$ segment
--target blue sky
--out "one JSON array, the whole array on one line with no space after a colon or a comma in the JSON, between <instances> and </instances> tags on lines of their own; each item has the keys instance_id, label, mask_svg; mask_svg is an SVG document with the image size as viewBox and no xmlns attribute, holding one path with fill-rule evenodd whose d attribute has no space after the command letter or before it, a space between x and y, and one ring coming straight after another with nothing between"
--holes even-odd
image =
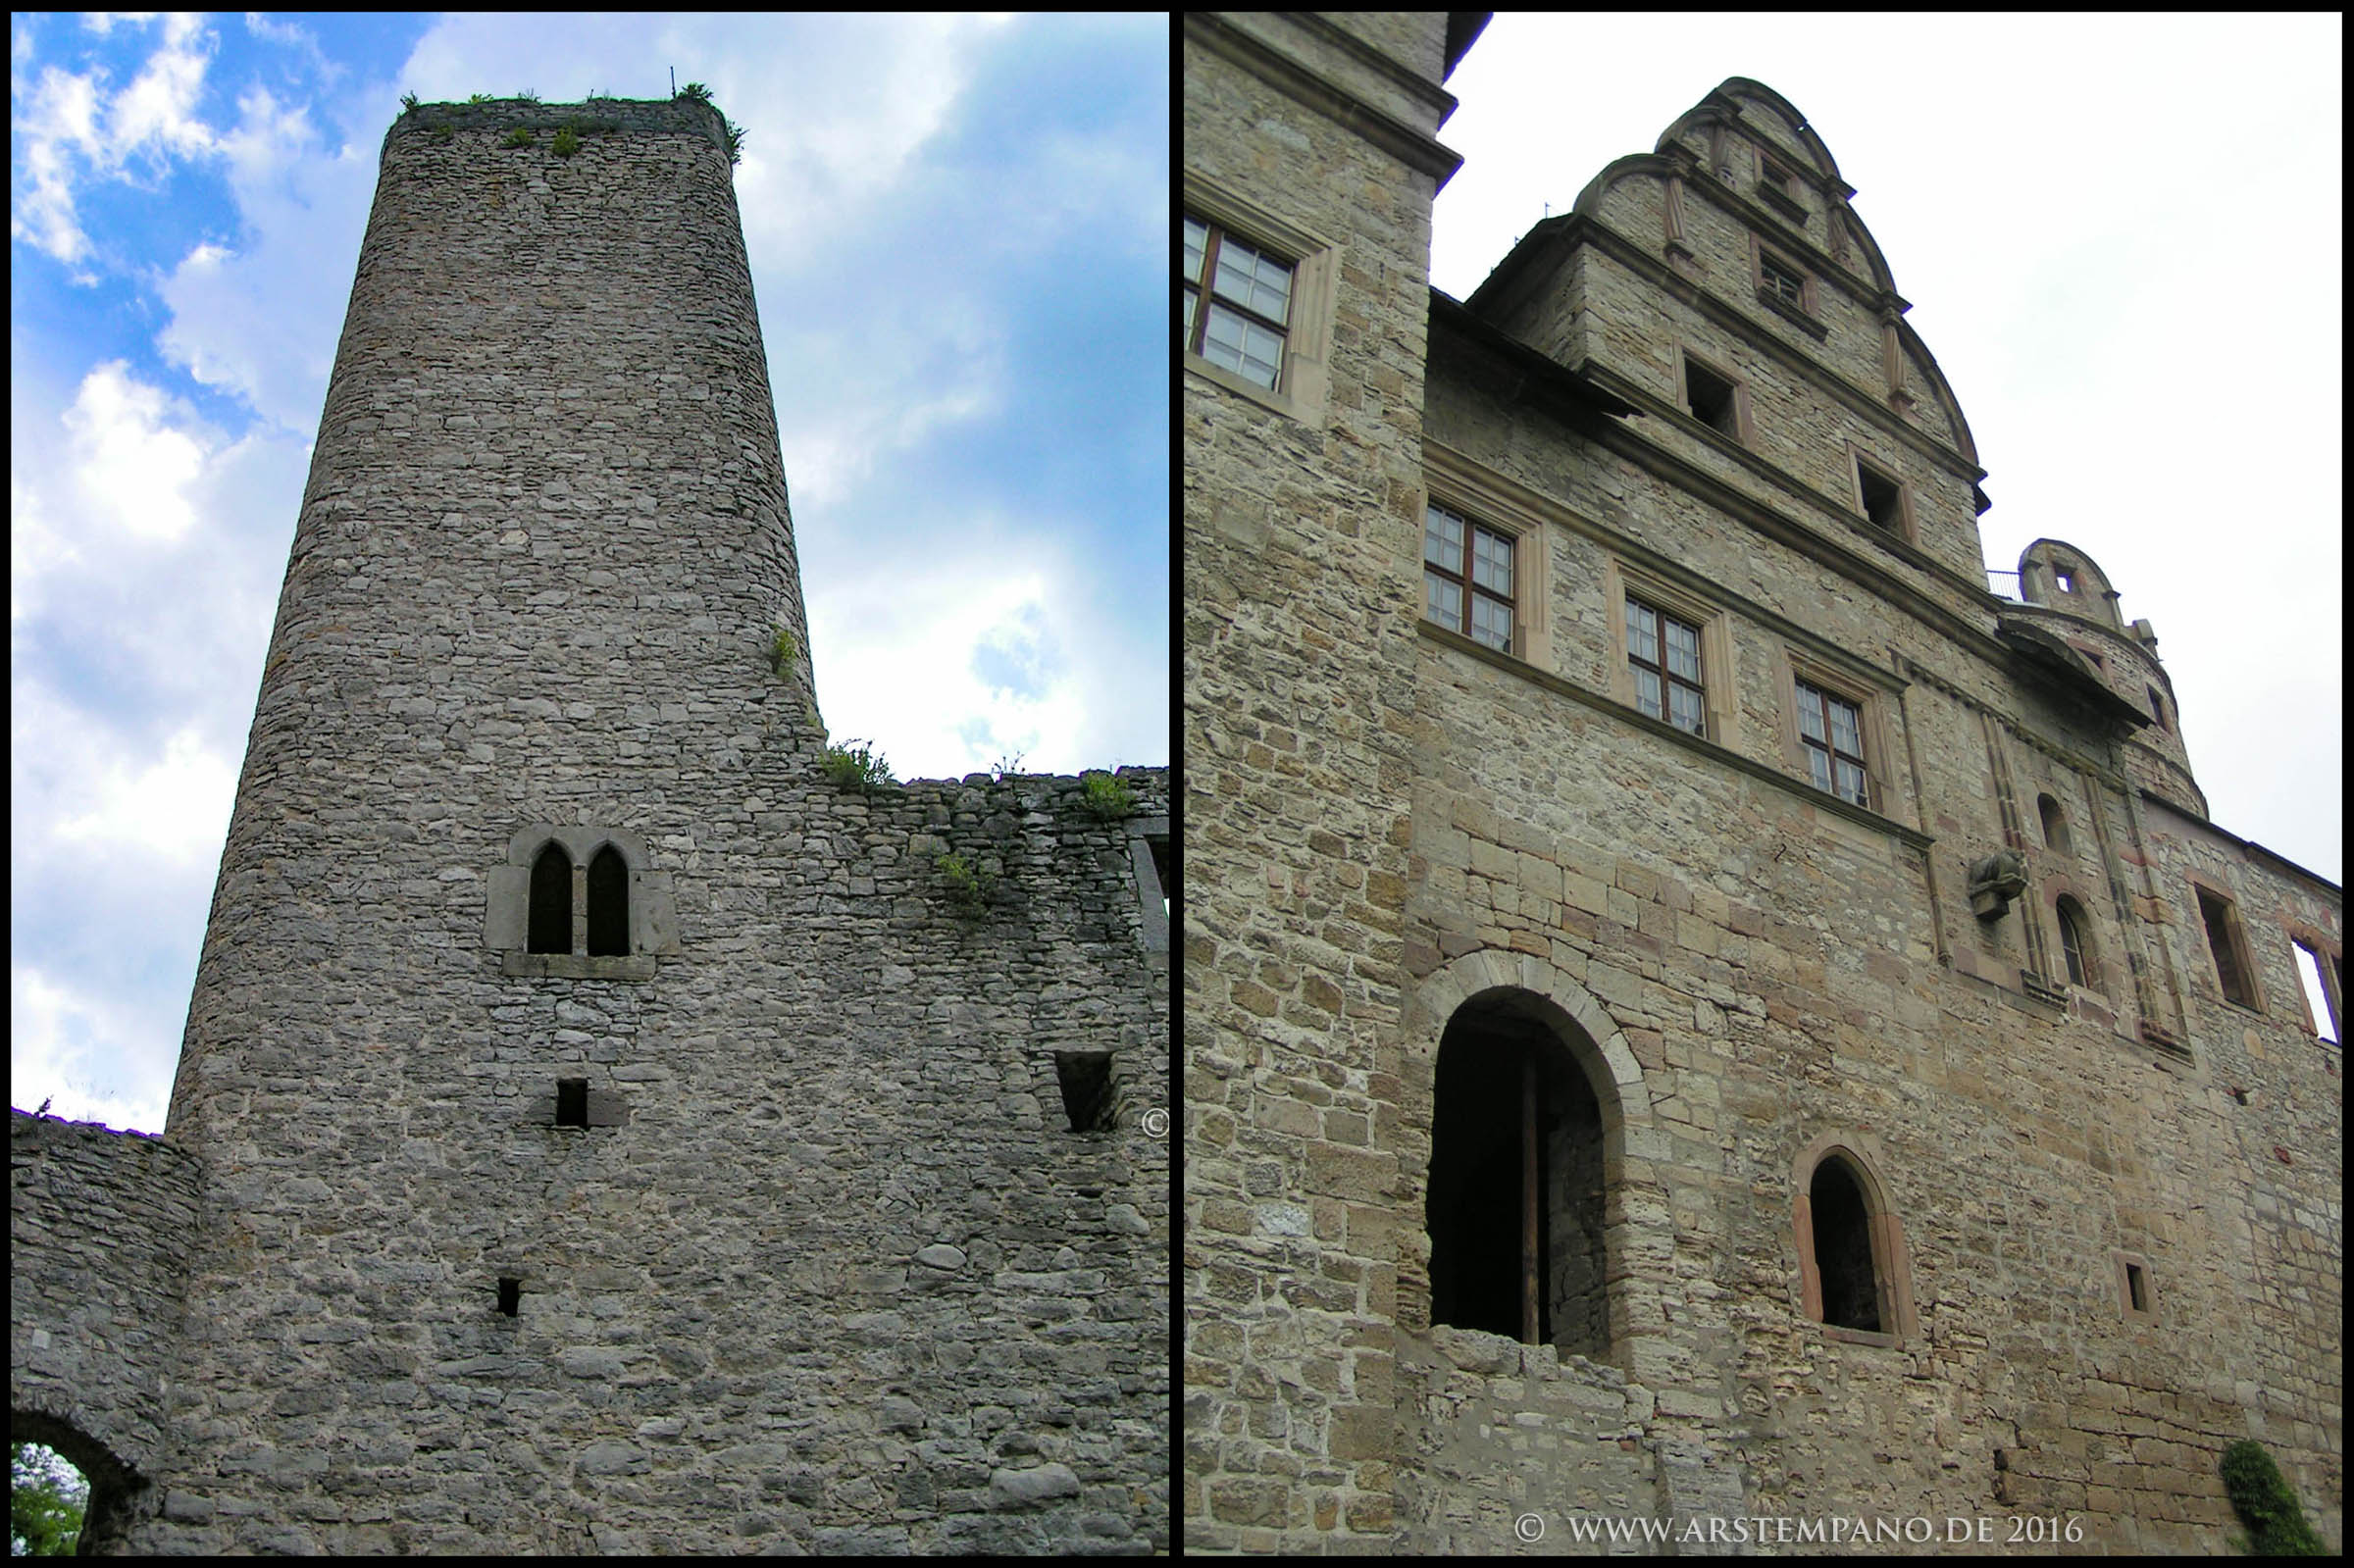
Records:
<instances>
[{"instance_id":1,"label":"blue sky","mask_svg":"<svg viewBox=\"0 0 2354 1568\"><path fill-rule=\"evenodd\" d=\"M15 17L12 23L12 1102L159 1131L259 675L385 132L406 90L430 101L535 90L544 101L667 96L672 82L701 81L749 137L736 178L774 388L823 716L835 737L872 737L900 777L962 775L1018 752L1031 772L1170 761L1167 286L1168 27L1164 18L712 18L538 16Z\"/></svg>"}]
</instances>

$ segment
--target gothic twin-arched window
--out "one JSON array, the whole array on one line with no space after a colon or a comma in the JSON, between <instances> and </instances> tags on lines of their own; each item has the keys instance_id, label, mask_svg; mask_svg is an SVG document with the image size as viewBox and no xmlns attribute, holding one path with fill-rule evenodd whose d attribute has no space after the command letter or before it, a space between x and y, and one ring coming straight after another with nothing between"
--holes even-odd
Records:
<instances>
[{"instance_id":1,"label":"gothic twin-arched window","mask_svg":"<svg viewBox=\"0 0 2354 1568\"><path fill-rule=\"evenodd\" d=\"M527 951L534 953L569 954L573 949L574 918L574 866L563 846L550 841L534 861L531 879ZM607 843L590 860L586 877L587 951L588 956L625 956L629 953L628 868L619 852Z\"/></svg>"}]
</instances>

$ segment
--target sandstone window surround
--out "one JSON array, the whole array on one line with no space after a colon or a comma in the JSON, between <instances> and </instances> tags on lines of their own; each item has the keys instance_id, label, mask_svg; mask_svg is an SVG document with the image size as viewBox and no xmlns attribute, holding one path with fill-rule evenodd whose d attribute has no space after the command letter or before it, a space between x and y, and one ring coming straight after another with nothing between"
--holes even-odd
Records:
<instances>
[{"instance_id":1,"label":"sandstone window surround","mask_svg":"<svg viewBox=\"0 0 2354 1568\"><path fill-rule=\"evenodd\" d=\"M1510 532L1476 522L1435 503L1427 503L1423 542L1424 613L1427 619L1501 652L1517 655L1521 650L1515 632L1516 540Z\"/></svg>"},{"instance_id":2,"label":"sandstone window surround","mask_svg":"<svg viewBox=\"0 0 2354 1568\"><path fill-rule=\"evenodd\" d=\"M2263 1011L2256 976L2234 900L2226 891L2193 878L2193 891L2211 957L2219 992L2224 1001L2258 1012Z\"/></svg>"},{"instance_id":3,"label":"sandstone window surround","mask_svg":"<svg viewBox=\"0 0 2354 1568\"><path fill-rule=\"evenodd\" d=\"M1290 319L1293 269L1289 263L1253 247L1216 226L1189 217L1184 222L1182 341L1185 348L1271 391L1278 387Z\"/></svg>"},{"instance_id":4,"label":"sandstone window surround","mask_svg":"<svg viewBox=\"0 0 2354 1568\"><path fill-rule=\"evenodd\" d=\"M2321 1043L2334 1045L2342 1041L2342 951L2338 943L2325 934L2305 926L2291 925L2287 930L2300 984L2299 988L2309 1030Z\"/></svg>"},{"instance_id":5,"label":"sandstone window surround","mask_svg":"<svg viewBox=\"0 0 2354 1568\"><path fill-rule=\"evenodd\" d=\"M1148 953L1161 955L1163 963L1170 948L1171 924L1176 910L1177 871L1171 852L1171 838L1167 815L1128 818L1127 827L1131 868L1140 900L1143 940Z\"/></svg>"},{"instance_id":6,"label":"sandstone window surround","mask_svg":"<svg viewBox=\"0 0 2354 1568\"><path fill-rule=\"evenodd\" d=\"M1901 1222L1889 1198L1875 1143L1864 1135L1839 1132L1818 1137L1802 1149L1793 1165L1794 1228L1800 1270L1801 1312L1831 1340L1896 1348L1919 1337L1909 1257Z\"/></svg>"},{"instance_id":7,"label":"sandstone window surround","mask_svg":"<svg viewBox=\"0 0 2354 1568\"><path fill-rule=\"evenodd\" d=\"M1819 284L1813 273L1782 252L1768 246L1754 232L1750 236L1751 278L1756 299L1819 341L1827 338L1827 328L1820 319Z\"/></svg>"},{"instance_id":8,"label":"sandstone window surround","mask_svg":"<svg viewBox=\"0 0 2354 1568\"><path fill-rule=\"evenodd\" d=\"M651 869L645 839L626 829L534 823L519 830L510 838L505 864L488 869L485 938L507 976L632 980L652 979L658 954L679 952L675 889L670 872ZM570 926L562 951L534 951L534 875L538 879L542 945L549 928L548 901L559 892L552 868L561 866L570 885L562 905Z\"/></svg>"},{"instance_id":9,"label":"sandstone window surround","mask_svg":"<svg viewBox=\"0 0 2354 1568\"><path fill-rule=\"evenodd\" d=\"M1548 670L1553 656L1549 617L1550 552L1543 501L1438 443L1425 442L1426 550L1429 510L1436 507L1510 542L1511 616L1510 657ZM1429 570L1425 565L1425 616L1430 610ZM1447 621L1435 622L1461 631Z\"/></svg>"},{"instance_id":10,"label":"sandstone window surround","mask_svg":"<svg viewBox=\"0 0 2354 1568\"><path fill-rule=\"evenodd\" d=\"M1188 276L1179 279L1181 357L1186 374L1318 429L1328 416L1330 341L1342 248L1336 242L1283 220L1190 170L1182 179L1186 244L1182 252ZM1270 382L1257 379L1257 372L1218 362L1232 353L1208 352L1211 312L1234 307L1238 324L1255 314L1260 333L1275 329L1267 310L1277 290L1267 277L1267 267L1288 268L1279 352ZM1219 269L1215 252L1229 239L1254 258L1249 269ZM1211 309L1199 305L1205 274Z\"/></svg>"},{"instance_id":11,"label":"sandstone window surround","mask_svg":"<svg viewBox=\"0 0 2354 1568\"><path fill-rule=\"evenodd\" d=\"M1612 696L1622 704L1720 745L1728 744L1733 733L1730 701L1733 661L1728 618L1721 606L1695 591L1612 557L1606 566L1604 586L1612 635ZM1685 692L1680 711L1671 708L1671 691ZM1646 675L1656 675L1661 683L1656 696ZM1668 665L1672 647L1685 650ZM1690 634L1669 632L1672 624Z\"/></svg>"},{"instance_id":12,"label":"sandstone window surround","mask_svg":"<svg viewBox=\"0 0 2354 1568\"><path fill-rule=\"evenodd\" d=\"M1790 166L1760 142L1757 147L1759 170L1757 191L1762 201L1779 217L1802 227L1808 220L1809 214L1801 199L1802 185Z\"/></svg>"},{"instance_id":13,"label":"sandstone window surround","mask_svg":"<svg viewBox=\"0 0 2354 1568\"><path fill-rule=\"evenodd\" d=\"M1855 481L1854 500L1856 508L1874 529L1918 546L1919 542L1910 484L1899 476L1896 467L1861 450L1852 440L1848 444Z\"/></svg>"},{"instance_id":14,"label":"sandstone window surround","mask_svg":"<svg viewBox=\"0 0 2354 1568\"><path fill-rule=\"evenodd\" d=\"M1678 382L1676 392L1678 405L1699 422L1740 445L1752 445L1752 423L1747 383L1728 369L1694 352L1689 346L1677 343Z\"/></svg>"},{"instance_id":15,"label":"sandstone window surround","mask_svg":"<svg viewBox=\"0 0 2354 1568\"><path fill-rule=\"evenodd\" d=\"M2097 954L2093 943L2091 923L2081 903L2071 894L2061 893L2054 898L2053 912L2070 983L2097 992L2102 991Z\"/></svg>"},{"instance_id":16,"label":"sandstone window surround","mask_svg":"<svg viewBox=\"0 0 2354 1568\"><path fill-rule=\"evenodd\" d=\"M1852 803L1887 815L1887 803L1895 799L1886 760L1892 755L1885 730L1885 704L1882 693L1785 643L1782 660L1787 673L1781 681L1784 753L1790 767L1816 786Z\"/></svg>"},{"instance_id":17,"label":"sandstone window surround","mask_svg":"<svg viewBox=\"0 0 2354 1568\"><path fill-rule=\"evenodd\" d=\"M2158 729L2163 733L2171 732L2164 700L2157 687L2153 684L2146 687L2153 719Z\"/></svg>"},{"instance_id":18,"label":"sandstone window surround","mask_svg":"<svg viewBox=\"0 0 2354 1568\"><path fill-rule=\"evenodd\" d=\"M2112 1250L2114 1276L2123 1322L2135 1326L2156 1325L2158 1313L2154 1279L2145 1256L2134 1252Z\"/></svg>"},{"instance_id":19,"label":"sandstone window surround","mask_svg":"<svg viewBox=\"0 0 2354 1568\"><path fill-rule=\"evenodd\" d=\"M2038 794L2038 808L2045 846L2057 854L2073 855L2073 845L2063 808L2057 798L2048 791Z\"/></svg>"}]
</instances>

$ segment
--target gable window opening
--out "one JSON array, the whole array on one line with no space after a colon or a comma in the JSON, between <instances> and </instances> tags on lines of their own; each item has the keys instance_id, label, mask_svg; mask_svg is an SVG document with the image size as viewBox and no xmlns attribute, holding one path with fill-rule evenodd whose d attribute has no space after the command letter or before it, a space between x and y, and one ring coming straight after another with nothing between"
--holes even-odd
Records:
<instances>
[{"instance_id":1,"label":"gable window opening","mask_svg":"<svg viewBox=\"0 0 2354 1568\"><path fill-rule=\"evenodd\" d=\"M1802 275L1778 262L1769 255L1761 255L1761 280L1765 289L1796 307L1804 309L1804 280Z\"/></svg>"},{"instance_id":2,"label":"gable window opening","mask_svg":"<svg viewBox=\"0 0 2354 1568\"><path fill-rule=\"evenodd\" d=\"M1859 460L1858 465L1859 488L1865 515L1872 526L1890 533L1901 533L1903 518L1902 490L1899 484Z\"/></svg>"},{"instance_id":3,"label":"gable window opening","mask_svg":"<svg viewBox=\"0 0 2354 1568\"><path fill-rule=\"evenodd\" d=\"M1218 226L1189 216L1184 219L1184 272L1181 278L1181 343L1184 349L1272 391L1278 387L1287 333L1294 279L1292 268L1271 255L1235 238ZM1205 281L1209 300L1203 304Z\"/></svg>"},{"instance_id":4,"label":"gable window opening","mask_svg":"<svg viewBox=\"0 0 2354 1568\"><path fill-rule=\"evenodd\" d=\"M1740 439L1735 384L1708 370L1687 356L1685 362L1687 407L1694 418L1732 439Z\"/></svg>"},{"instance_id":5,"label":"gable window opening","mask_svg":"<svg viewBox=\"0 0 2354 1568\"><path fill-rule=\"evenodd\" d=\"M1815 786L1868 809L1870 805L1862 735L1860 707L1801 681L1797 684L1800 736Z\"/></svg>"},{"instance_id":6,"label":"gable window opening","mask_svg":"<svg viewBox=\"0 0 2354 1568\"><path fill-rule=\"evenodd\" d=\"M2073 572L2068 569L2055 567L2055 579L2059 591L2065 594L2073 594L2075 590L2074 578Z\"/></svg>"},{"instance_id":7,"label":"gable window opening","mask_svg":"<svg viewBox=\"0 0 2354 1568\"><path fill-rule=\"evenodd\" d=\"M1501 652L1513 653L1513 536L1483 527L1434 504L1427 506L1424 545L1426 616L1435 622Z\"/></svg>"},{"instance_id":8,"label":"gable window opening","mask_svg":"<svg viewBox=\"0 0 2354 1568\"><path fill-rule=\"evenodd\" d=\"M1638 708L1648 716L1663 719L1697 735L1706 736L1700 629L1629 597L1625 605L1628 661L1633 678Z\"/></svg>"}]
</instances>

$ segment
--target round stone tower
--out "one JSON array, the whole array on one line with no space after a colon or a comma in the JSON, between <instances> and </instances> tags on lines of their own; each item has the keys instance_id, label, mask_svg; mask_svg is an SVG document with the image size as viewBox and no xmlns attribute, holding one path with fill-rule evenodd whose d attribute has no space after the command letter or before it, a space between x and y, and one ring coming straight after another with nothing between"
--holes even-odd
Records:
<instances>
[{"instance_id":1,"label":"round stone tower","mask_svg":"<svg viewBox=\"0 0 2354 1568\"><path fill-rule=\"evenodd\" d=\"M2124 762L2137 784L2205 818L2208 806L2192 773L2170 680L2157 654L2157 638L2147 619L2125 624L2119 608L2119 594L2103 572L2083 551L2064 542L2043 537L2029 545L2019 560L2021 596L2029 610L2019 619L2039 622L2073 648L2112 693L2152 720L2124 743Z\"/></svg>"},{"instance_id":2,"label":"round stone tower","mask_svg":"<svg viewBox=\"0 0 2354 1568\"><path fill-rule=\"evenodd\" d=\"M826 769L783 468L722 116L700 102L502 102L413 107L391 126L296 531L186 1027L165 1140L203 1164L202 1217L188 1240L185 1346L168 1381L171 1458L128 1543L150 1551L1165 1550L1167 1167L1161 1138L1166 1073L1165 772L1131 771L1116 789L1038 776L862 788Z\"/></svg>"}]
</instances>

